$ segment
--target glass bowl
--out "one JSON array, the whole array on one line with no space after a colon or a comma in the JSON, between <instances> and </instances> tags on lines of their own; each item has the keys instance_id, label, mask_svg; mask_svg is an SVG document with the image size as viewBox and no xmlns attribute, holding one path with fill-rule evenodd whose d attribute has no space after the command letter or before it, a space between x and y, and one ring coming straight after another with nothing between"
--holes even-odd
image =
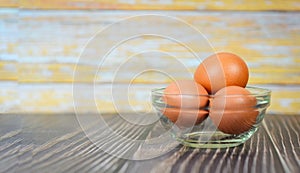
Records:
<instances>
[{"instance_id":1,"label":"glass bowl","mask_svg":"<svg viewBox=\"0 0 300 173\"><path fill-rule=\"evenodd\" d=\"M152 103L160 119L162 125L177 141L186 146L198 148L221 148L237 146L248 140L258 129L265 115L266 110L270 103L270 99L271 91L267 89L255 87L245 87L252 94L244 95L225 95L221 96L211 95L193 95L171 94L164 94L164 88L159 88L153 89L151 94L152 98ZM188 105L183 103L184 102L190 103L198 99L203 100L208 100L204 107L188 107ZM182 100L181 106L177 107L166 104L167 98L176 98L176 97ZM256 101L252 104L248 104L240 98L250 98Z\"/></svg>"}]
</instances>

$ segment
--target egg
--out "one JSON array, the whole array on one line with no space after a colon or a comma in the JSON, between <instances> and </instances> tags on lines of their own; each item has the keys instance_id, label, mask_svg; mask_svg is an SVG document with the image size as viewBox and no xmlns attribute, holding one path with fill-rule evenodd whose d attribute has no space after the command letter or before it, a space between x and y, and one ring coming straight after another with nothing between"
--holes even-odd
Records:
<instances>
[{"instance_id":1,"label":"egg","mask_svg":"<svg viewBox=\"0 0 300 173\"><path fill-rule=\"evenodd\" d=\"M194 125L200 124L200 123L206 119L208 115L208 111L196 109L191 109L173 108L165 108L163 111L163 113L168 119L174 123L179 127L191 127Z\"/></svg>"},{"instance_id":2,"label":"egg","mask_svg":"<svg viewBox=\"0 0 300 173\"><path fill-rule=\"evenodd\" d=\"M249 73L247 65L243 59L237 55L230 53L225 52L221 52L212 55L206 58L197 68L194 74L194 80L198 83L202 85L210 94L214 94L219 90L227 86L236 86L245 87L247 84L249 76Z\"/></svg>"},{"instance_id":3,"label":"egg","mask_svg":"<svg viewBox=\"0 0 300 173\"><path fill-rule=\"evenodd\" d=\"M210 101L210 107L209 116L212 120L214 124L218 127L218 129L225 133L232 134L240 134L247 131L251 129L252 126L256 123L256 119L258 115L258 111L255 107L257 102L255 97L246 89L242 87L236 86L230 86L222 89L217 92Z\"/></svg>"},{"instance_id":4,"label":"egg","mask_svg":"<svg viewBox=\"0 0 300 173\"><path fill-rule=\"evenodd\" d=\"M192 80L180 80L173 82L169 85L168 85L164 91L163 100L167 105L175 107L192 108L197 108L204 107L207 105L208 101L207 92L204 87Z\"/></svg>"}]
</instances>

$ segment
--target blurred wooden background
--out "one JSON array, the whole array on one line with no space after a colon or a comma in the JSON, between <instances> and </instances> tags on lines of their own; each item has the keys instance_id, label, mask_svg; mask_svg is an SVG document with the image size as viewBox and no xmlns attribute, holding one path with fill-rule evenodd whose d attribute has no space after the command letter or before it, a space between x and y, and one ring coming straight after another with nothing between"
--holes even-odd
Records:
<instances>
[{"instance_id":1,"label":"blurred wooden background","mask_svg":"<svg viewBox=\"0 0 300 173\"><path fill-rule=\"evenodd\" d=\"M51 113L74 112L72 91L73 71L81 52L90 38L96 33L109 25L127 17L143 14L158 14L176 17L194 26L206 36L217 51L228 51L236 53L243 57L248 63L251 74L249 84L272 89L272 97L271 106L268 112L275 114L300 114L300 2L296 0L281 1L277 0L253 1L242 0L238 1L196 0L191 1L183 0L92 0L1 0L0 5L0 112L5 113L20 112ZM91 86L96 74L97 82L95 98L82 98L83 102L87 99L94 99L101 111L108 113L113 113L117 111L112 102L109 86L114 76L119 60L129 57L144 50L155 50L167 52L177 56L179 60L188 66L188 70L194 71L198 64L191 57L190 53L186 52L177 44L156 38L148 37L131 40L118 47L110 57L110 63L105 64L104 72L97 74L92 73L98 65L92 62L84 64L78 64L77 68L82 74L77 85L83 85L82 94L85 90L85 86ZM171 80L156 73L149 72L142 75L134 80L128 97L120 97L124 100L128 100L135 111L146 111L150 110L149 99L149 92L151 88L167 85ZM124 73L123 78L115 81L117 87L125 85L132 80L131 75ZM172 68L179 78L187 78L171 63L165 68ZM81 104L76 111L88 112L92 110L88 104ZM210 50L203 50L203 54L211 54ZM138 64L129 68L138 68ZM105 41L110 41L111 34ZM149 61L142 63L157 63ZM159 20L155 25L160 26ZM119 94L123 95L121 89Z\"/></svg>"}]
</instances>

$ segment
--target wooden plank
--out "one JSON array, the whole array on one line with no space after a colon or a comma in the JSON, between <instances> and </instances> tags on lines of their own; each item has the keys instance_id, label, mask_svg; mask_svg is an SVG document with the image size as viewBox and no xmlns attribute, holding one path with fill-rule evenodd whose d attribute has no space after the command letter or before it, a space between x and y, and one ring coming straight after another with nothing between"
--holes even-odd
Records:
<instances>
[{"instance_id":1,"label":"wooden plank","mask_svg":"<svg viewBox=\"0 0 300 173\"><path fill-rule=\"evenodd\" d=\"M18 14L14 11L6 10L0 14L1 32L6 33L0 36L0 57L1 61L0 72L0 80L16 80L14 73L18 68L20 82L73 82L73 69L86 43L95 33L108 25L126 17L145 14L145 12L137 11L103 11L99 12L91 11L33 11L21 10ZM251 73L250 84L300 84L300 65L299 61L300 39L299 34L300 30L299 13L255 12L256 13L238 12L227 13L223 12L153 12L153 14L175 16L193 25L207 37L217 51L227 51L234 52L242 56L248 63ZM166 52L174 56L181 62L186 65L188 70L193 72L200 62L181 46L169 40L150 37L143 37L129 41L115 49L103 66L103 75L97 78L102 82L109 82L120 63L135 54L145 50L154 50ZM78 64L78 69L82 75L78 82L89 82L94 79L96 64L90 61L83 64ZM135 81L141 83L156 83L155 79L151 77L154 73L145 74L145 80L140 79ZM202 60L208 55L213 53L205 47L201 47ZM194 48L199 48L192 37L186 37L188 43ZM119 82L131 80L130 73L124 73L124 77ZM167 63L173 64L173 60L164 55L160 57ZM114 35L104 35L102 39L109 43ZM174 70L173 66L165 66L163 70ZM184 72L179 71L179 78L185 78ZM94 53L100 53L101 49L95 48ZM158 20L156 26L164 25ZM129 66L134 69L141 66ZM170 82L166 79L158 82ZM154 65L149 60L147 65ZM18 59L19 64L13 64ZM180 26L175 26L180 30ZM18 30L21 26L22 30Z\"/></svg>"},{"instance_id":2,"label":"wooden plank","mask_svg":"<svg viewBox=\"0 0 300 173\"><path fill-rule=\"evenodd\" d=\"M33 113L51 113L74 112L74 99L76 104L76 111L80 113L97 112L107 113L126 112L145 112L152 111L150 92L154 88L167 86L167 84L161 84L134 84L130 85L126 84L96 84L95 86L86 84L78 84L74 87L70 84L19 84L18 86L8 85L2 85L0 94L1 112L4 113L22 112ZM297 86L285 86L285 87L273 85L256 85L256 86L270 89L272 91L271 98L271 104L267 111L268 113L277 114L283 114L287 115L294 114L300 114L300 88ZM94 95L90 96L85 91L95 91ZM74 89L74 96L72 89ZM81 99L75 99L79 97Z\"/></svg>"},{"instance_id":3,"label":"wooden plank","mask_svg":"<svg viewBox=\"0 0 300 173\"><path fill-rule=\"evenodd\" d=\"M298 133L300 129L299 127L300 119L295 116L290 117L292 118L284 119L283 117L279 116L277 117L270 117L269 122L265 121L264 124L267 134L271 141L273 146L277 149L276 153L277 151L278 156L280 156L280 160L286 172L298 172L300 169L300 145L299 133ZM284 146L285 149L284 149L280 146Z\"/></svg>"},{"instance_id":4,"label":"wooden plank","mask_svg":"<svg viewBox=\"0 0 300 173\"><path fill-rule=\"evenodd\" d=\"M87 65L62 64L56 63L41 64L31 63L25 63L16 67L14 62L2 62L3 66L11 66L11 69L2 68L0 63L0 73L3 74L1 80L16 80L16 78L21 82L45 83L52 82L64 83L75 82L89 83L98 82L106 83L113 81L121 83L125 83L133 79L133 73L141 72L146 69L135 67L128 68L128 72L122 74L123 78L116 78L115 73L118 67L105 67L97 72L98 67ZM300 84L300 68L298 64L290 65L295 67L288 68L282 64L282 67L278 67L268 64L265 68L263 64L259 67L250 68L250 75L249 84ZM168 83L173 80L169 77L154 71L149 71L133 81L135 83L147 84L148 83ZM193 64L192 67L185 69L175 69L170 66L164 69L158 66L158 70L164 71L178 79L186 79L191 78L196 68ZM80 75L74 81L74 76L75 66L77 72ZM183 59L183 62L187 64L190 62L196 60ZM165 60L167 63L172 64L175 60ZM15 69L18 68L19 75L16 76ZM201 64L197 60L194 64ZM149 66L156 66L150 63ZM275 65L276 60L273 61ZM261 61L258 58L257 61ZM280 60L276 61L280 63ZM152 62L156 64L156 61Z\"/></svg>"},{"instance_id":5,"label":"wooden plank","mask_svg":"<svg viewBox=\"0 0 300 173\"><path fill-rule=\"evenodd\" d=\"M19 0L2 0L0 3L0 7L9 7L18 8L19 6Z\"/></svg>"},{"instance_id":6,"label":"wooden plank","mask_svg":"<svg viewBox=\"0 0 300 173\"><path fill-rule=\"evenodd\" d=\"M1 90L0 91L0 115L1 113L10 112L14 112L14 110L19 110L19 106L18 93L17 83L16 82L12 82L6 83L1 82L0 85Z\"/></svg>"},{"instance_id":7,"label":"wooden plank","mask_svg":"<svg viewBox=\"0 0 300 173\"><path fill-rule=\"evenodd\" d=\"M30 9L110 9L133 10L299 10L300 6L298 0L275 1L277 0L263 1L250 1L244 0L238 1L224 0L226 1L210 0L193 1L183 0L166 0L168 1L158 0L155 1L151 0L131 0L127 1L121 0L98 0L94 1L86 0L22 0L18 1L14 0L5 0L0 2L0 7L20 7Z\"/></svg>"},{"instance_id":8,"label":"wooden plank","mask_svg":"<svg viewBox=\"0 0 300 173\"><path fill-rule=\"evenodd\" d=\"M267 115L259 129L251 138L242 145L236 147L221 149L197 149L187 148L180 145L175 148L170 152L155 158L137 161L117 158L110 155L97 148L84 133L80 127L74 114L61 114L51 115L39 114L15 115L0 114L0 130L1 136L5 136L0 142L0 169L9 172L61 172L140 172L146 170L153 173L160 172L217 172L295 172L299 172L300 168L299 157L300 152L299 147L299 128L300 116L296 115L287 116L281 115ZM147 133L152 132L137 131L137 125L126 126L123 121L116 116L102 115L105 120L111 127L124 132L125 134L136 131L137 136L143 136ZM98 127L92 130L97 134L105 127ZM102 139L102 141L109 142L114 139ZM123 146L118 146L118 149L126 148L124 144ZM86 114L85 117L90 118L92 114ZM157 126L155 130L161 130ZM260 158L259 162L256 160Z\"/></svg>"}]
</instances>

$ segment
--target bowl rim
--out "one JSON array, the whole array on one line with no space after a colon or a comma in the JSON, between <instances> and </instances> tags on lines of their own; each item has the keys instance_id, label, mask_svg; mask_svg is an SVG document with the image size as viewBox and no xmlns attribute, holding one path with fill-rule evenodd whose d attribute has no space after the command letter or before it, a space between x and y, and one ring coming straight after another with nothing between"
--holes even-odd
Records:
<instances>
[{"instance_id":1,"label":"bowl rim","mask_svg":"<svg viewBox=\"0 0 300 173\"><path fill-rule=\"evenodd\" d=\"M228 97L245 96L253 96L257 97L262 96L270 96L271 92L271 90L266 88L259 87L253 86L247 86L244 88L248 89L248 91L252 93L250 94L241 94L227 95L223 95L205 94L206 95L200 94L166 94L162 91L164 91L166 87L163 87L151 89L151 95L162 96L162 95L171 96L195 96L212 97L219 97L224 96ZM251 89L254 90L258 90L261 92L257 93L251 92ZM249 90L250 88L250 91Z\"/></svg>"}]
</instances>

